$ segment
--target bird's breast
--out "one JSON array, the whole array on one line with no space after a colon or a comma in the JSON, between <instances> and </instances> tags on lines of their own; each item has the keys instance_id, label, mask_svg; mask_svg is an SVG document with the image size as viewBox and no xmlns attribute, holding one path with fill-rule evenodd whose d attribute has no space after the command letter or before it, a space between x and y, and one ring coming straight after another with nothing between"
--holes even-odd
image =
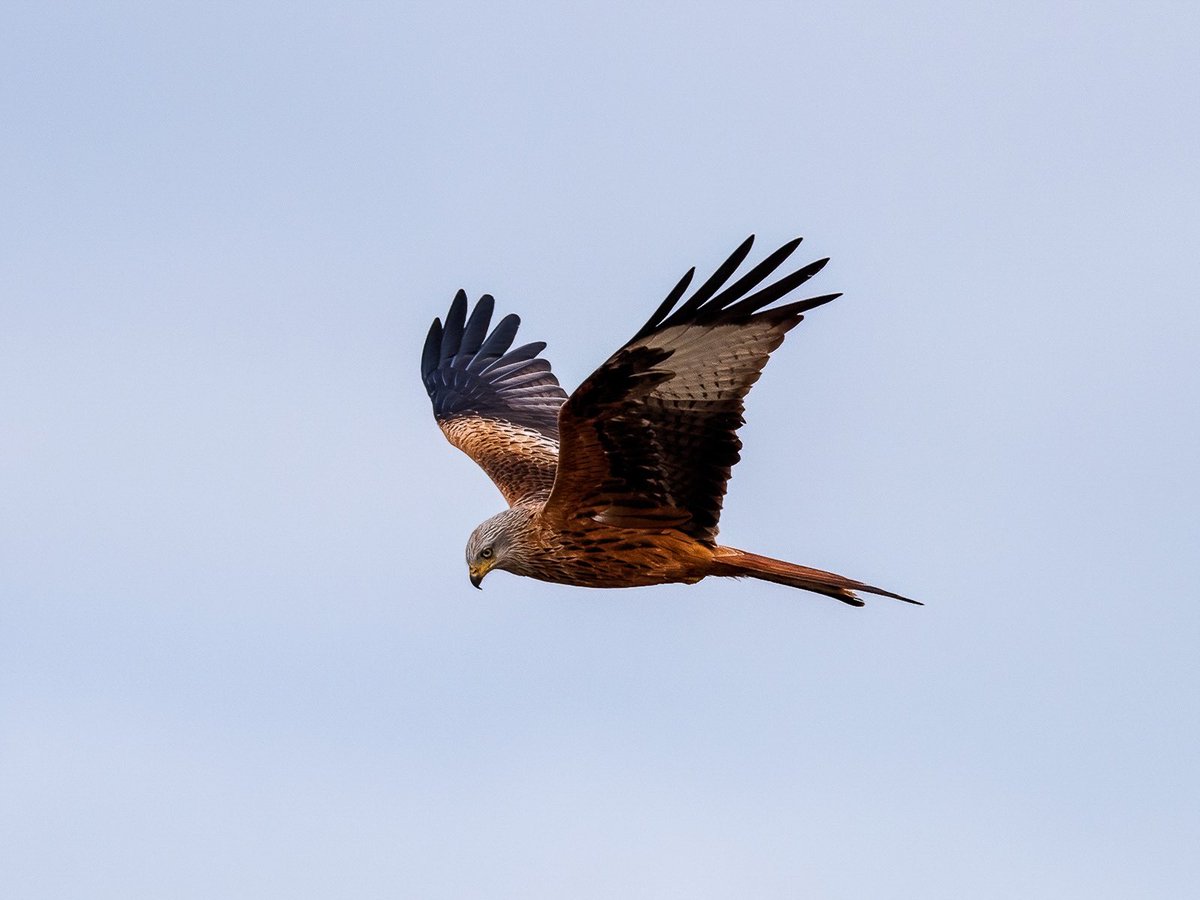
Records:
<instances>
[{"instance_id":1,"label":"bird's breast","mask_svg":"<svg viewBox=\"0 0 1200 900\"><path fill-rule=\"evenodd\" d=\"M538 550L529 561L530 571L520 573L546 581L581 586L609 588L643 586L668 583L694 583L708 574L713 551L689 536L673 530L650 531L611 527L592 520L585 520L562 530L544 531L538 543Z\"/></svg>"}]
</instances>

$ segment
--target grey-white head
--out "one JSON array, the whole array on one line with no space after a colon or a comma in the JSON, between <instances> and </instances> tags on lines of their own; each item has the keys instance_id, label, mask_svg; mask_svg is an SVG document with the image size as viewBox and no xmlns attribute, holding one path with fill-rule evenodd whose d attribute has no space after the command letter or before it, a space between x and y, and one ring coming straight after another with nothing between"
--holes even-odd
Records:
<instances>
[{"instance_id":1,"label":"grey-white head","mask_svg":"<svg viewBox=\"0 0 1200 900\"><path fill-rule=\"evenodd\" d=\"M515 507L500 512L482 523L475 529L468 540L466 548L466 560L472 585L480 589L483 578L490 570L497 568L520 574L529 551L527 539L532 513L529 509Z\"/></svg>"}]
</instances>

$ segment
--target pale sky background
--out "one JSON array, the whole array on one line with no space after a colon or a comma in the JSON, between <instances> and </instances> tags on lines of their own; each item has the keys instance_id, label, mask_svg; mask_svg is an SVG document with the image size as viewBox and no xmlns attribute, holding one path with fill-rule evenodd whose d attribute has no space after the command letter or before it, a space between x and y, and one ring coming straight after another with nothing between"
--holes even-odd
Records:
<instances>
[{"instance_id":1,"label":"pale sky background","mask_svg":"<svg viewBox=\"0 0 1200 900\"><path fill-rule=\"evenodd\" d=\"M304 4L4 4L0 45L0 896L15 898L834 898L1189 897L1200 882L1200 608L1198 566L1200 7L1196 3L836 4ZM571 388L635 331L688 265L708 272L749 232L761 236L754 259L801 233L800 262L832 255L810 293L846 292L793 332L750 398L745 443L721 524L728 543L845 573L926 600L924 609L876 599L864 611L766 583L735 582L599 593L495 575L472 591L461 555L469 531L502 504L489 482L436 431L416 372L422 336L460 286L524 317L523 340L545 339L559 378Z\"/></svg>"}]
</instances>

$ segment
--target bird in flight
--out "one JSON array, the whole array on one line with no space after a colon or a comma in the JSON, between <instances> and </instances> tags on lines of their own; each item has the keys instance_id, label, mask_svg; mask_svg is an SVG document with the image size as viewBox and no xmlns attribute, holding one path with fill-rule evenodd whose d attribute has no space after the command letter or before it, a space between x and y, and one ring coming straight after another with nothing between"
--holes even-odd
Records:
<instances>
[{"instance_id":1,"label":"bird in flight","mask_svg":"<svg viewBox=\"0 0 1200 900\"><path fill-rule=\"evenodd\" d=\"M559 385L539 341L512 348L520 319L510 313L489 331L495 300L485 293L468 316L467 294L459 290L444 321L435 318L424 344L421 371L437 423L449 441L473 459L499 488L509 507L476 527L465 548L470 580L476 588L493 568L558 584L608 588L696 582L708 576L750 577L823 594L854 606L864 605L857 591L918 603L901 595L842 576L717 544L718 521L731 469L739 458L744 399L773 352L806 312L841 296L830 294L768 308L817 274L829 260L823 258L773 281L772 276L801 242L795 238L733 280L752 247L753 235L684 300L696 270L688 270L640 330L569 395Z\"/></svg>"}]
</instances>

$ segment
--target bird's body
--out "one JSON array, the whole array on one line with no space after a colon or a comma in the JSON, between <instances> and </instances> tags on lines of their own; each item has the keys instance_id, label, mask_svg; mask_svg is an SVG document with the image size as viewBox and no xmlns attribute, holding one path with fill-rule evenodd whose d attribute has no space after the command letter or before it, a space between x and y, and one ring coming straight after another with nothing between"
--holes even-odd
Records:
<instances>
[{"instance_id":1,"label":"bird's body","mask_svg":"<svg viewBox=\"0 0 1200 900\"><path fill-rule=\"evenodd\" d=\"M668 528L651 531L606 525L557 527L547 522L538 503L532 502L502 513L513 534L521 537L520 543L507 549L508 572L549 582L577 586L603 588L623 588L669 583L694 583L710 572L715 550L676 530Z\"/></svg>"},{"instance_id":2,"label":"bird's body","mask_svg":"<svg viewBox=\"0 0 1200 900\"><path fill-rule=\"evenodd\" d=\"M486 470L510 506L480 525L467 543L467 563L475 587L493 567L554 583L603 588L696 582L708 576L749 576L821 593L860 606L855 590L908 599L852 579L718 545L715 539L726 483L739 456L743 401L771 353L808 310L834 299L836 294L764 309L818 272L827 260L815 262L765 287L759 287L800 243L791 241L729 285L725 284L750 251L751 237L688 299L680 303L695 270L687 273L643 328L568 397L540 355L544 343L510 349L520 320L510 314L488 332L494 301L484 294L468 320L466 295L460 290L444 323L434 320L422 355L422 375L443 434Z\"/></svg>"}]
</instances>

